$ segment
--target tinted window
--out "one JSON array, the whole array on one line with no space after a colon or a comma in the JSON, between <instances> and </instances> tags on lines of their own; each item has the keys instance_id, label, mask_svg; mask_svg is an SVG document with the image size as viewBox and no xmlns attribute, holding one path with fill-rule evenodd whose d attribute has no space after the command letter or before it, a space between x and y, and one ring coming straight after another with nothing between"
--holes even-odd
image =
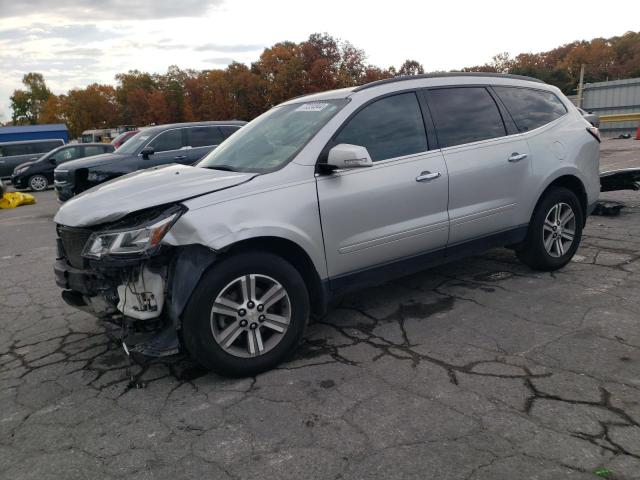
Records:
<instances>
[{"instance_id":1,"label":"tinted window","mask_svg":"<svg viewBox=\"0 0 640 480\"><path fill-rule=\"evenodd\" d=\"M62 163L71 160L75 159L80 158L80 147L70 147L66 148L60 150L53 155L57 163Z\"/></svg>"},{"instance_id":2,"label":"tinted window","mask_svg":"<svg viewBox=\"0 0 640 480\"><path fill-rule=\"evenodd\" d=\"M530 89L526 88L506 87L494 87L494 89L509 111L513 118L519 131L527 131L532 130L548 123L562 116L567 112L566 108L558 98L551 92Z\"/></svg>"},{"instance_id":3,"label":"tinted window","mask_svg":"<svg viewBox=\"0 0 640 480\"><path fill-rule=\"evenodd\" d=\"M417 98L414 93L405 93L384 98L367 106L354 116L336 137L335 142L358 145L366 147L373 161L378 161L421 152L428 150L427 141L423 120Z\"/></svg>"},{"instance_id":4,"label":"tinted window","mask_svg":"<svg viewBox=\"0 0 640 480\"><path fill-rule=\"evenodd\" d=\"M7 157L10 156L25 155L29 153L27 144L17 144L13 145L7 145L2 147L3 151L3 156Z\"/></svg>"},{"instance_id":5,"label":"tinted window","mask_svg":"<svg viewBox=\"0 0 640 480\"><path fill-rule=\"evenodd\" d=\"M481 87L471 87L469 88L448 88L431 90L429 94L430 100L429 104L434 114L434 119L439 142L441 148L484 140L499 137L506 135L504 124L496 103L486 89Z\"/></svg>"},{"instance_id":6,"label":"tinted window","mask_svg":"<svg viewBox=\"0 0 640 480\"><path fill-rule=\"evenodd\" d=\"M29 144L29 153L39 154L40 153L45 153L50 151L62 145L62 141L50 141L46 142L40 142Z\"/></svg>"},{"instance_id":7,"label":"tinted window","mask_svg":"<svg viewBox=\"0 0 640 480\"><path fill-rule=\"evenodd\" d=\"M87 157L101 154L105 152L106 148L102 146L88 146L84 147L84 157Z\"/></svg>"},{"instance_id":8,"label":"tinted window","mask_svg":"<svg viewBox=\"0 0 640 480\"><path fill-rule=\"evenodd\" d=\"M222 126L218 128L220 128L225 137L228 137L237 131L240 127L241 126Z\"/></svg>"},{"instance_id":9,"label":"tinted window","mask_svg":"<svg viewBox=\"0 0 640 480\"><path fill-rule=\"evenodd\" d=\"M171 150L178 150L183 146L182 141L182 129L172 129L162 133L151 142L149 146L153 147L155 152L159 152Z\"/></svg>"},{"instance_id":10,"label":"tinted window","mask_svg":"<svg viewBox=\"0 0 640 480\"><path fill-rule=\"evenodd\" d=\"M186 145L193 147L198 147L216 145L220 144L224 139L221 131L216 126L206 126L204 127L195 127L187 128L186 131L187 136Z\"/></svg>"}]
</instances>

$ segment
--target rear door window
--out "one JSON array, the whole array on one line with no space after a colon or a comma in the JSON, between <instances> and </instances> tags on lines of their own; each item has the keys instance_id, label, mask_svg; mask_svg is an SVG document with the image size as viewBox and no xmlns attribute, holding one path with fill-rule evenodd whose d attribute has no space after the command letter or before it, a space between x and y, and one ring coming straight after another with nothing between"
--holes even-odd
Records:
<instances>
[{"instance_id":1,"label":"rear door window","mask_svg":"<svg viewBox=\"0 0 640 480\"><path fill-rule=\"evenodd\" d=\"M149 145L153 148L155 152L160 152L180 149L183 146L182 129L172 129L164 132L158 135Z\"/></svg>"},{"instance_id":2,"label":"rear door window","mask_svg":"<svg viewBox=\"0 0 640 480\"><path fill-rule=\"evenodd\" d=\"M222 132L217 126L201 126L199 127L192 127L185 129L186 133L186 145L196 148L198 147L219 145L224 139Z\"/></svg>"},{"instance_id":3,"label":"rear door window","mask_svg":"<svg viewBox=\"0 0 640 480\"><path fill-rule=\"evenodd\" d=\"M529 131L551 122L567 113L567 109L557 96L551 92L526 88L514 87L493 87L494 90L508 109L519 131L522 132Z\"/></svg>"},{"instance_id":4,"label":"rear door window","mask_svg":"<svg viewBox=\"0 0 640 480\"><path fill-rule=\"evenodd\" d=\"M499 109L487 89L483 87L458 87L429 90L429 105L433 112L438 139L441 148L501 137L506 135L505 127Z\"/></svg>"},{"instance_id":5,"label":"rear door window","mask_svg":"<svg viewBox=\"0 0 640 480\"><path fill-rule=\"evenodd\" d=\"M419 104L415 93L411 92L382 98L366 106L351 118L335 139L336 144L344 143L362 146L366 147L373 162L428 151L427 137Z\"/></svg>"}]
</instances>

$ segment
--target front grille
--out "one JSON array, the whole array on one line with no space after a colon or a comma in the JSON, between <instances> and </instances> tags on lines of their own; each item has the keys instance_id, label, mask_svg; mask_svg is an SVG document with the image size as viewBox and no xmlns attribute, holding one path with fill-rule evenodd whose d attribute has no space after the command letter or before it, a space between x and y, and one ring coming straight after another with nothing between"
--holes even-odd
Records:
<instances>
[{"instance_id":1,"label":"front grille","mask_svg":"<svg viewBox=\"0 0 640 480\"><path fill-rule=\"evenodd\" d=\"M89 238L93 232L91 230L62 226L58 226L57 231L62 244L63 253L69 263L76 268L84 268L85 264L85 261L81 254Z\"/></svg>"}]
</instances>

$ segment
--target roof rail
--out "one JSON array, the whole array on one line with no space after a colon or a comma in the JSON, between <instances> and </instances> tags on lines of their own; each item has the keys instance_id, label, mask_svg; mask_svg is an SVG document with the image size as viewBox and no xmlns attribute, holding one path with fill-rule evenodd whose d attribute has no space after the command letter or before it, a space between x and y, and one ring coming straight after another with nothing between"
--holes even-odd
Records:
<instances>
[{"instance_id":1,"label":"roof rail","mask_svg":"<svg viewBox=\"0 0 640 480\"><path fill-rule=\"evenodd\" d=\"M444 73L436 73L412 75L400 76L376 81L361 85L357 87L353 90L354 93L369 88L381 85L403 81L410 80L427 78L454 77L483 77L506 78L531 81L541 83L545 83L544 81L531 77L519 75L488 72L448 72Z\"/></svg>"}]
</instances>

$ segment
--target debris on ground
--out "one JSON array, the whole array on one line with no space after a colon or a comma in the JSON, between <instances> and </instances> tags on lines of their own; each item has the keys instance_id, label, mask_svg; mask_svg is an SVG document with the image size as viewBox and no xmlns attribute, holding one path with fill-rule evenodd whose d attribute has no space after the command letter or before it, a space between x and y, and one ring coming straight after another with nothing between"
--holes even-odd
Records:
<instances>
[{"instance_id":1,"label":"debris on ground","mask_svg":"<svg viewBox=\"0 0 640 480\"><path fill-rule=\"evenodd\" d=\"M31 205L36 203L36 200L34 196L30 194L18 192L8 192L3 194L0 198L0 209L9 209L18 207L24 205Z\"/></svg>"},{"instance_id":2,"label":"debris on ground","mask_svg":"<svg viewBox=\"0 0 640 480\"><path fill-rule=\"evenodd\" d=\"M628 169L623 169L607 171L600 173L601 192L624 190L631 190L636 191L640 190L640 168L626 168Z\"/></svg>"},{"instance_id":3,"label":"debris on ground","mask_svg":"<svg viewBox=\"0 0 640 480\"><path fill-rule=\"evenodd\" d=\"M621 209L626 205L622 202L610 201L598 201L592 215L607 216L616 216L620 215Z\"/></svg>"}]
</instances>

